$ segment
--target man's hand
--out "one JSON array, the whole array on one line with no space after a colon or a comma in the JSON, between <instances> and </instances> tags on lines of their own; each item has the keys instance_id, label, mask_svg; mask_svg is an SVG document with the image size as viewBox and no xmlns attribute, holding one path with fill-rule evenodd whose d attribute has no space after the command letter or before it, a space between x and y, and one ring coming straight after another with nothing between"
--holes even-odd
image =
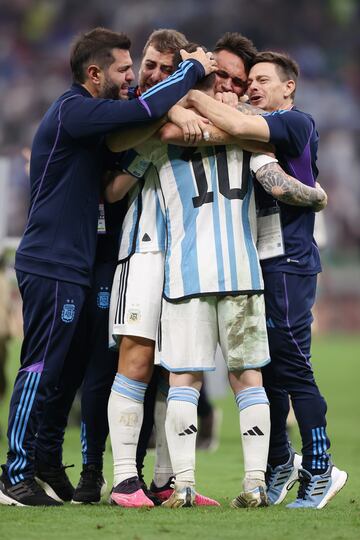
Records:
<instances>
[{"instance_id":1,"label":"man's hand","mask_svg":"<svg viewBox=\"0 0 360 540\"><path fill-rule=\"evenodd\" d=\"M208 75L213 72L217 70L218 68L216 61L213 55L213 53L209 52L205 53L205 51L200 47L198 47L195 52L189 53L183 49L179 50L183 61L186 60L194 59L201 63L205 70L205 75Z\"/></svg>"},{"instance_id":2,"label":"man's hand","mask_svg":"<svg viewBox=\"0 0 360 540\"><path fill-rule=\"evenodd\" d=\"M169 120L181 128L183 132L184 142L187 144L194 144L202 140L204 132L206 132L207 126L209 122L206 118L199 115L193 111L184 108L178 105L175 105L169 110L168 115Z\"/></svg>"},{"instance_id":3,"label":"man's hand","mask_svg":"<svg viewBox=\"0 0 360 540\"><path fill-rule=\"evenodd\" d=\"M314 212L318 212L323 210L327 205L328 201L328 198L326 193L318 182L315 183L315 188L318 193L318 201L314 204L313 208Z\"/></svg>"},{"instance_id":4,"label":"man's hand","mask_svg":"<svg viewBox=\"0 0 360 540\"><path fill-rule=\"evenodd\" d=\"M215 95L215 99L230 106L235 108L239 105L239 100L238 95L232 92L217 92Z\"/></svg>"}]
</instances>

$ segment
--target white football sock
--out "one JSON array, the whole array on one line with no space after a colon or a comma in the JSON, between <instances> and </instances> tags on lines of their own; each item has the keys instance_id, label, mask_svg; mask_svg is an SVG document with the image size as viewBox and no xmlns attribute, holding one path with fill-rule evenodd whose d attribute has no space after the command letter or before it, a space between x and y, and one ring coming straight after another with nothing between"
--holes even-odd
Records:
<instances>
[{"instance_id":1,"label":"white football sock","mask_svg":"<svg viewBox=\"0 0 360 540\"><path fill-rule=\"evenodd\" d=\"M176 479L176 486L195 484L195 456L196 444L197 422L197 409L199 393L195 388L182 386L184 387L171 387L169 391L167 412L165 426L168 445L172 466Z\"/></svg>"},{"instance_id":2,"label":"white football sock","mask_svg":"<svg viewBox=\"0 0 360 540\"><path fill-rule=\"evenodd\" d=\"M129 379L123 375L117 374L113 384L108 404L108 418L114 465L114 486L127 479L138 475L136 465L136 452L143 419L143 402L147 384L137 381Z\"/></svg>"},{"instance_id":3,"label":"white football sock","mask_svg":"<svg viewBox=\"0 0 360 540\"><path fill-rule=\"evenodd\" d=\"M256 478L260 480L264 480L267 464L269 446L270 430L270 420L269 403L265 391L263 387L251 387L239 392L236 396L236 401L239 408L240 424L244 461L245 478L252 479Z\"/></svg>"}]
</instances>

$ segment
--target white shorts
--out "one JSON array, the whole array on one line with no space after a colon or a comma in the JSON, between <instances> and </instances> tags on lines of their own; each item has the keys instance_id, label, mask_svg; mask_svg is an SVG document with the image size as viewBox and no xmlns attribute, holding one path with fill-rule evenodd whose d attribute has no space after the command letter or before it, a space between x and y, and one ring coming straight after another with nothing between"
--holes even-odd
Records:
<instances>
[{"instance_id":1,"label":"white shorts","mask_svg":"<svg viewBox=\"0 0 360 540\"><path fill-rule=\"evenodd\" d=\"M209 296L192 299L177 303L171 303L163 300L156 350L156 362L172 372L205 371L211 371L215 369L215 354L218 341L229 371L234 371L259 368L270 362L270 358L267 335L264 298L263 294L221 297Z\"/></svg>"},{"instance_id":2,"label":"white shorts","mask_svg":"<svg viewBox=\"0 0 360 540\"><path fill-rule=\"evenodd\" d=\"M157 252L135 253L126 261L118 265L114 277L110 302L109 325L110 342L112 336L118 347L121 335L128 335L146 338L155 341L160 313L164 274L164 253L158 250Z\"/></svg>"}]
</instances>

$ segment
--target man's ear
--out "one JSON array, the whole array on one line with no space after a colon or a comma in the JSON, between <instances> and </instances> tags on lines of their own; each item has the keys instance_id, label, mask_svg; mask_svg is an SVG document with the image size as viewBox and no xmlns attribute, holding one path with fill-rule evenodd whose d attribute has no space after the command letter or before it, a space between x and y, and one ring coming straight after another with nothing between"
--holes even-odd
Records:
<instances>
[{"instance_id":1,"label":"man's ear","mask_svg":"<svg viewBox=\"0 0 360 540\"><path fill-rule=\"evenodd\" d=\"M100 75L101 71L102 71L100 67L94 64L92 64L87 67L87 75L93 84L98 85L100 84Z\"/></svg>"},{"instance_id":2,"label":"man's ear","mask_svg":"<svg viewBox=\"0 0 360 540\"><path fill-rule=\"evenodd\" d=\"M294 80L290 80L286 81L286 87L284 93L284 97L287 98L293 93L296 87L296 84Z\"/></svg>"}]
</instances>

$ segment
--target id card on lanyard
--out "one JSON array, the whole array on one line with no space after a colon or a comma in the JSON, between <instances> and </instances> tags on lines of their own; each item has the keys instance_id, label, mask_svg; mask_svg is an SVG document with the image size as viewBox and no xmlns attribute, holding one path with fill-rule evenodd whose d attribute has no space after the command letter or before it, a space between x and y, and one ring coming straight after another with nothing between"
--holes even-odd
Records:
<instances>
[{"instance_id":1,"label":"id card on lanyard","mask_svg":"<svg viewBox=\"0 0 360 540\"><path fill-rule=\"evenodd\" d=\"M284 254L284 243L280 215L280 209L277 205L273 207L259 210L257 214L257 249L260 260L264 260Z\"/></svg>"},{"instance_id":2,"label":"id card on lanyard","mask_svg":"<svg viewBox=\"0 0 360 540\"><path fill-rule=\"evenodd\" d=\"M105 201L101 200L100 199L99 206L98 222L97 233L100 234L106 234L105 209L104 202Z\"/></svg>"}]
</instances>

